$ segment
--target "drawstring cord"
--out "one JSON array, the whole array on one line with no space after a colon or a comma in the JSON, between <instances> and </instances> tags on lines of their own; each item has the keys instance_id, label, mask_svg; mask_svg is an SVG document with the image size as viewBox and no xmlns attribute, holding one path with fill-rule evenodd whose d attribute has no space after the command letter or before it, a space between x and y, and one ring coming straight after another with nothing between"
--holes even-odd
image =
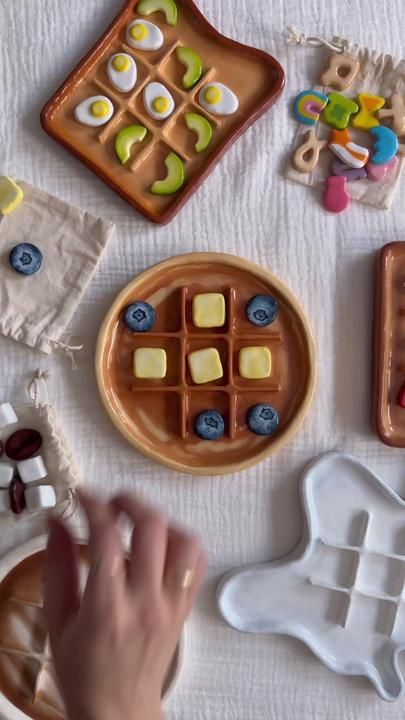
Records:
<instances>
[{"instance_id":1,"label":"drawstring cord","mask_svg":"<svg viewBox=\"0 0 405 720\"><path fill-rule=\"evenodd\" d=\"M73 371L78 370L75 353L83 349L83 343L74 344L70 344L71 336L69 336L66 342L51 340L50 343L54 348L61 351L64 355L70 359Z\"/></svg>"},{"instance_id":2,"label":"drawstring cord","mask_svg":"<svg viewBox=\"0 0 405 720\"><path fill-rule=\"evenodd\" d=\"M331 41L315 36L307 36L294 25L290 25L287 29L287 43L297 45L301 47L326 47L333 51L340 53L344 51L348 46L347 40L335 35Z\"/></svg>"},{"instance_id":3,"label":"drawstring cord","mask_svg":"<svg viewBox=\"0 0 405 720\"><path fill-rule=\"evenodd\" d=\"M28 393L31 400L33 404L36 408L39 408L41 404L40 400L41 390L41 380L43 383L42 387L46 387L46 383L49 378L51 374L50 370L46 370L42 371L38 369L28 385Z\"/></svg>"}]
</instances>

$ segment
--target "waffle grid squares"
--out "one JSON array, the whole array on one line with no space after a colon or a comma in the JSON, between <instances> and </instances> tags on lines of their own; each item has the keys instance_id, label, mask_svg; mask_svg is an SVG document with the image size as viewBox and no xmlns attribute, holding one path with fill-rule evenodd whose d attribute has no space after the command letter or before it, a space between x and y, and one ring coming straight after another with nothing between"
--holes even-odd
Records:
<instances>
[{"instance_id":1,"label":"waffle grid squares","mask_svg":"<svg viewBox=\"0 0 405 720\"><path fill-rule=\"evenodd\" d=\"M369 544L371 518L368 512L362 511L363 521L358 540L347 544L327 543L322 540L318 541L324 549L336 551L339 555L350 553L352 560L352 566L350 574L334 583L324 580L320 577L309 577L308 582L313 586L329 592L333 595L339 606L338 617L339 623L342 629L346 629L368 608L369 614L373 614L374 632L391 637L396 633L399 625L403 626L405 619L405 554L382 552ZM371 560L377 562L386 573L385 583L377 582L384 585L383 589L372 589L363 585L362 576L365 566Z\"/></svg>"},{"instance_id":2,"label":"waffle grid squares","mask_svg":"<svg viewBox=\"0 0 405 720\"><path fill-rule=\"evenodd\" d=\"M269 330L265 333L259 332L246 333L238 330L235 322L237 289L231 286L223 289L226 307L226 319L224 328L218 328L218 332L201 330L192 325L189 310L193 294L186 285L180 289L181 299L180 315L181 323L180 329L169 332L149 331L140 337L136 333L133 337L134 347L156 347L156 342L161 341L159 345L168 351L169 343L176 342L179 354L177 382L153 381L145 381L135 378L130 387L131 392L176 394L180 406L179 433L183 440L190 436L189 423L193 398L214 393L221 404L226 406L225 416L227 416L226 431L229 438L234 439L238 433L237 409L240 397L255 390L262 395L269 396L279 393L283 388L280 384L272 382L271 378L264 380L253 380L242 383L237 371L237 356L236 343L266 345L282 343L282 333ZM194 350L213 346L219 349L223 367L224 375L221 380L197 385L193 383L188 368L187 355ZM168 375L172 377L170 373L170 358L168 364Z\"/></svg>"},{"instance_id":3,"label":"waffle grid squares","mask_svg":"<svg viewBox=\"0 0 405 720\"><path fill-rule=\"evenodd\" d=\"M45 630L42 604L34 601L24 600L17 597L9 597L9 604L19 607L23 615L20 621L24 624L25 630L30 632L31 638L31 642L25 650L17 647L13 648L8 646L0 646L0 654L11 657L16 656L26 662L27 680L29 674L29 686L32 687L32 694L31 703L37 702L40 684L40 680L44 672L48 672L53 666L50 649L49 636ZM59 714L59 710L52 706L52 709ZM32 610L36 610L33 616ZM24 610L27 616L24 618Z\"/></svg>"},{"instance_id":4,"label":"waffle grid squares","mask_svg":"<svg viewBox=\"0 0 405 720\"><path fill-rule=\"evenodd\" d=\"M166 50L156 63L150 62L145 56L147 52L137 50L120 41L116 52L124 52L134 57L138 68L142 70L142 80L138 81L133 91L129 95L122 94L115 90L111 84L95 77L93 82L103 94L110 98L114 105L115 111L114 115L98 135L98 140L104 145L111 137L119 132L121 122L126 112L130 115L133 123L144 125L148 131L147 142L133 161L125 165L130 171L135 172L153 151L159 141L168 146L168 152L173 151L185 162L190 164L201 159L201 154L189 152L170 137L170 131L179 117L185 114L188 107L208 118L215 131L223 126L222 120L207 113L199 104L197 100L198 94L202 86L213 78L216 72L214 68L208 67L196 85L190 90L186 90L175 84L169 79L164 71L164 67L179 45L179 41L171 42ZM150 117L144 108L142 94L147 84L157 81L165 85L172 95L175 102L175 108L173 112L166 120L158 121ZM101 62L105 64L113 52ZM188 131L185 125L185 133Z\"/></svg>"}]
</instances>

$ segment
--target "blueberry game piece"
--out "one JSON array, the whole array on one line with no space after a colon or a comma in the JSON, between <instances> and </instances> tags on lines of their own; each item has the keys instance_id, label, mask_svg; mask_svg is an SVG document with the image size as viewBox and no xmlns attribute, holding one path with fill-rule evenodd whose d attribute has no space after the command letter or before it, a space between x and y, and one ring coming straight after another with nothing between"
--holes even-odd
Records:
<instances>
[{"instance_id":1,"label":"blueberry game piece","mask_svg":"<svg viewBox=\"0 0 405 720\"><path fill-rule=\"evenodd\" d=\"M13 248L10 253L9 258L10 265L17 273L28 276L34 274L40 270L43 258L41 251L35 246L29 243L21 243Z\"/></svg>"},{"instance_id":2,"label":"blueberry game piece","mask_svg":"<svg viewBox=\"0 0 405 720\"><path fill-rule=\"evenodd\" d=\"M224 420L221 414L215 410L205 410L196 417L194 427L196 434L203 439L208 440L215 440L223 435L225 428Z\"/></svg>"},{"instance_id":3,"label":"blueberry game piece","mask_svg":"<svg viewBox=\"0 0 405 720\"><path fill-rule=\"evenodd\" d=\"M249 408L247 415L247 424L250 430L256 434L261 435L271 435L278 427L280 419L277 410L269 404L261 403Z\"/></svg>"},{"instance_id":4,"label":"blueberry game piece","mask_svg":"<svg viewBox=\"0 0 405 720\"><path fill-rule=\"evenodd\" d=\"M271 324L276 318L278 311L278 303L276 299L269 295L255 295L248 303L246 307L246 314L249 321L254 325L261 327Z\"/></svg>"},{"instance_id":5,"label":"blueberry game piece","mask_svg":"<svg viewBox=\"0 0 405 720\"><path fill-rule=\"evenodd\" d=\"M128 328L133 332L146 332L152 329L156 321L156 311L150 304L140 301L136 301L128 306L124 315L124 321Z\"/></svg>"}]
</instances>

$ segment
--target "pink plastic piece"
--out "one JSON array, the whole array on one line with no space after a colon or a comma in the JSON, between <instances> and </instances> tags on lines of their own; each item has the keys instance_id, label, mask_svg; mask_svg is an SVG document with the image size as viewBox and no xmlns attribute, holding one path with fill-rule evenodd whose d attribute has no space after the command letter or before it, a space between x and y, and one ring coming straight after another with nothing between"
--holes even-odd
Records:
<instances>
[{"instance_id":1,"label":"pink plastic piece","mask_svg":"<svg viewBox=\"0 0 405 720\"><path fill-rule=\"evenodd\" d=\"M347 181L346 177L342 176L332 176L326 179L326 187L324 197L324 205L327 210L334 213L338 213L343 211L348 207L350 199L346 189Z\"/></svg>"},{"instance_id":2,"label":"pink plastic piece","mask_svg":"<svg viewBox=\"0 0 405 720\"><path fill-rule=\"evenodd\" d=\"M399 160L395 155L391 160L386 163L382 164L375 164L371 162L367 163L366 168L368 179L375 182L383 182L395 169Z\"/></svg>"}]
</instances>

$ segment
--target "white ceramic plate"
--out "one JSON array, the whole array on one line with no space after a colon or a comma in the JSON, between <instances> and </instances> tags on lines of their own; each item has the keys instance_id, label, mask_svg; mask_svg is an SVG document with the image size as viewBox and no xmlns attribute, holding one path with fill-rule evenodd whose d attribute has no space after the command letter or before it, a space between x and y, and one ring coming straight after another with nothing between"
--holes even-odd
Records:
<instances>
[{"instance_id":1,"label":"white ceramic plate","mask_svg":"<svg viewBox=\"0 0 405 720\"><path fill-rule=\"evenodd\" d=\"M0 559L0 583L21 562L32 555L45 549L47 542L47 535L41 535L16 548ZM165 705L174 691L180 676L184 661L185 645L185 630L183 630L177 650L173 660L171 670L166 681L166 687L163 699ZM15 706L0 692L0 716L1 720L30 720L32 719ZM85 542L84 538L77 538L77 542Z\"/></svg>"},{"instance_id":2,"label":"white ceramic plate","mask_svg":"<svg viewBox=\"0 0 405 720\"><path fill-rule=\"evenodd\" d=\"M302 502L305 515L305 528L302 541L295 551L282 560L248 567L233 571L223 578L218 589L218 605L223 618L235 629L246 632L287 634L300 639L330 668L339 673L365 676L372 682L381 698L388 701L395 701L404 692L404 682L397 656L405 649L405 502L364 465L349 456L338 453L328 453L311 463L303 474L301 488Z\"/></svg>"}]
</instances>

